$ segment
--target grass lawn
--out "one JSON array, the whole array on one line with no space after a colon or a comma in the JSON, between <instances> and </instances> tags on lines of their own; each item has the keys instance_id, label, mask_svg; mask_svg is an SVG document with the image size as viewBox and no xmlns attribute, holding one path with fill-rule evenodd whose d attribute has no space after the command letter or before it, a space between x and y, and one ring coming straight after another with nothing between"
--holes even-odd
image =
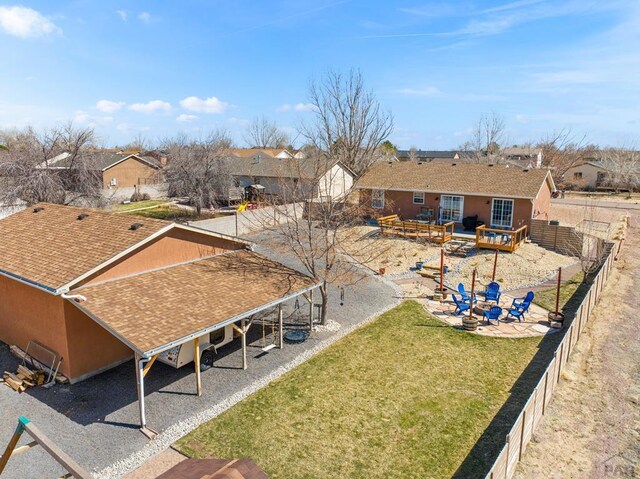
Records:
<instances>
[{"instance_id":1,"label":"grass lawn","mask_svg":"<svg viewBox=\"0 0 640 479\"><path fill-rule=\"evenodd\" d=\"M159 219L170 221L190 221L214 218L218 215L210 213L204 213L197 215L195 211L189 210L172 205L168 205L144 210L132 211L130 214L143 217Z\"/></svg>"},{"instance_id":2,"label":"grass lawn","mask_svg":"<svg viewBox=\"0 0 640 479\"><path fill-rule=\"evenodd\" d=\"M356 331L177 442L175 446L188 456L227 458L253 457L272 479L319 478L439 478L483 476L503 445L505 435L543 370L554 338L499 339L479 336L454 329L429 316L417 302L407 301L370 324Z\"/></svg>"},{"instance_id":3,"label":"grass lawn","mask_svg":"<svg viewBox=\"0 0 640 479\"><path fill-rule=\"evenodd\" d=\"M115 212L124 212L140 208L144 208L161 205L162 204L167 203L167 200L147 200L149 201L130 202L132 203L114 205L112 210Z\"/></svg>"},{"instance_id":4,"label":"grass lawn","mask_svg":"<svg viewBox=\"0 0 640 479\"><path fill-rule=\"evenodd\" d=\"M573 299L580 301L583 296L576 293L583 283L583 273L580 271L573 276L569 281L561 285L559 306L561 310L565 310L573 304L572 298L575 294L577 297ZM556 287L536 292L535 297L533 302L549 311L554 311L557 291ZM576 307L580 304L578 303Z\"/></svg>"}]
</instances>

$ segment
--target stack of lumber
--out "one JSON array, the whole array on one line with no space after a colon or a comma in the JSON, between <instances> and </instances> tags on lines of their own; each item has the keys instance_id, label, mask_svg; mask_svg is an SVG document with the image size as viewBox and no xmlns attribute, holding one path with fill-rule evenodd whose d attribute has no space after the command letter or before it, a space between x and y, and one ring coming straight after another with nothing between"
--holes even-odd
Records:
<instances>
[{"instance_id":1,"label":"stack of lumber","mask_svg":"<svg viewBox=\"0 0 640 479\"><path fill-rule=\"evenodd\" d=\"M3 376L3 381L8 387L20 393L24 392L28 388L44 384L45 378L45 370L32 370L22 365L19 365L15 374L8 371L4 371Z\"/></svg>"}]
</instances>

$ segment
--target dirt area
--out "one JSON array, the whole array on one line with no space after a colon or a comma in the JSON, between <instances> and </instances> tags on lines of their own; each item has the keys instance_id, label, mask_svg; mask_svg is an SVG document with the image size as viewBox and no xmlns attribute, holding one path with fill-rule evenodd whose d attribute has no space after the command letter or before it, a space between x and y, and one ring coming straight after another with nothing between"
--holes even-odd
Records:
<instances>
[{"instance_id":1,"label":"dirt area","mask_svg":"<svg viewBox=\"0 0 640 479\"><path fill-rule=\"evenodd\" d=\"M640 243L639 216L632 216L626 245L586 331L576 347L546 415L540 424L523 458L515 477L520 479L549 478L640 478L640 366L637 360L640 355L640 321L635 304L628 301L637 292L640 281L640 259L636 253Z\"/></svg>"},{"instance_id":2,"label":"dirt area","mask_svg":"<svg viewBox=\"0 0 640 479\"><path fill-rule=\"evenodd\" d=\"M551 208L550 219L559 220L561 225L570 226L576 226L581 224L590 230L585 232L600 236L606 234L608 238L614 238L621 223L627 215L625 211L613 208L598 208L596 199L589 206L581 206L553 203ZM603 229L606 222L612 226L607 230Z\"/></svg>"},{"instance_id":3,"label":"dirt area","mask_svg":"<svg viewBox=\"0 0 640 479\"><path fill-rule=\"evenodd\" d=\"M560 267L566 267L577 262L576 258L563 255L547 250L533 243L525 243L513 253L499 253L496 271L496 281L501 284L503 290L517 289L536 284L555 272ZM487 285L491 280L495 252L491 250L481 250L477 254L466 259L462 264L447 275L446 281L452 285L456 285L460 282L464 283L466 287L470 288L473 268L477 268L477 279L481 285Z\"/></svg>"},{"instance_id":4,"label":"dirt area","mask_svg":"<svg viewBox=\"0 0 640 479\"><path fill-rule=\"evenodd\" d=\"M427 267L440 267L440 246L425 244L400 238L369 237L365 236L378 230L374 227L356 227L342 232L340 244L342 248L358 261L375 271L385 267L385 274L395 274L406 273L419 261L423 261ZM534 244L525 244L513 253L500 253L498 261L496 280L501 283L503 289L512 289L521 288L538 282L554 272L560 266L565 267L576 262L576 259L546 250ZM494 250L482 250L475 255L467 258L447 256L445 262L449 270L445 281L456 286L458 282L463 282L469 288L473 269L477 267L479 284L485 285L490 282L493 266Z\"/></svg>"},{"instance_id":5,"label":"dirt area","mask_svg":"<svg viewBox=\"0 0 640 479\"><path fill-rule=\"evenodd\" d=\"M379 231L377 227L362 226L350 228L340 233L340 247L360 263L377 272L382 268L385 268L385 275L407 273L411 267L415 267L416 262L421 261L430 266L440 266L440 249L439 245L420 243L410 239L381 237L366 237L367 234ZM449 269L454 267L462 260L459 258L447 258Z\"/></svg>"}]
</instances>

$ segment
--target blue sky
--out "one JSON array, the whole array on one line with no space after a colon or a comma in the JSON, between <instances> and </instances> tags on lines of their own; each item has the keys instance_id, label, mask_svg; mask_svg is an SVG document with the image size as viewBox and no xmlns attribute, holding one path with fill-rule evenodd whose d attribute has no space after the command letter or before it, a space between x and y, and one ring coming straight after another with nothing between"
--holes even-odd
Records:
<instances>
[{"instance_id":1,"label":"blue sky","mask_svg":"<svg viewBox=\"0 0 640 479\"><path fill-rule=\"evenodd\" d=\"M259 114L269 117L290 132L309 115L306 93L309 81L329 69L345 71L353 67L361 69L368 87L375 91L382 105L393 113L397 125L391 139L402 148L442 149L459 147L483 113L497 112L506 118L508 143L534 141L565 127L595 144L638 144L640 134L640 1L559 0L471 1L450 2L353 0L273 1L216 0L146 1L27 1L0 4L0 128L32 125L41 128L72 119L78 125L93 125L106 144L122 144L139 135L154 140L181 132L200 136L215 127L226 127L240 143L246 123Z\"/></svg>"}]
</instances>

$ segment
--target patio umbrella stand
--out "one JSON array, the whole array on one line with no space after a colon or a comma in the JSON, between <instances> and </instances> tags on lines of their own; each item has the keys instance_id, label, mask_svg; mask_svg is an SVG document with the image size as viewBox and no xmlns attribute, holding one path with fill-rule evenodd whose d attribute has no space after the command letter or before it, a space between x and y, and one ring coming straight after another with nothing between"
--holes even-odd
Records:
<instances>
[{"instance_id":1,"label":"patio umbrella stand","mask_svg":"<svg viewBox=\"0 0 640 479\"><path fill-rule=\"evenodd\" d=\"M555 311L549 312L548 317L551 328L558 329L562 328L564 319L565 317L564 313L560 312L559 309L560 294L562 273L562 268L560 267L558 268L557 287L556 296Z\"/></svg>"},{"instance_id":2,"label":"patio umbrella stand","mask_svg":"<svg viewBox=\"0 0 640 479\"><path fill-rule=\"evenodd\" d=\"M473 315L475 286L476 276L477 271L478 270L474 269L472 275L472 281L470 295L469 313L468 316L464 316L462 320L462 325L465 330L470 331L475 331L478 327L478 318Z\"/></svg>"}]
</instances>

